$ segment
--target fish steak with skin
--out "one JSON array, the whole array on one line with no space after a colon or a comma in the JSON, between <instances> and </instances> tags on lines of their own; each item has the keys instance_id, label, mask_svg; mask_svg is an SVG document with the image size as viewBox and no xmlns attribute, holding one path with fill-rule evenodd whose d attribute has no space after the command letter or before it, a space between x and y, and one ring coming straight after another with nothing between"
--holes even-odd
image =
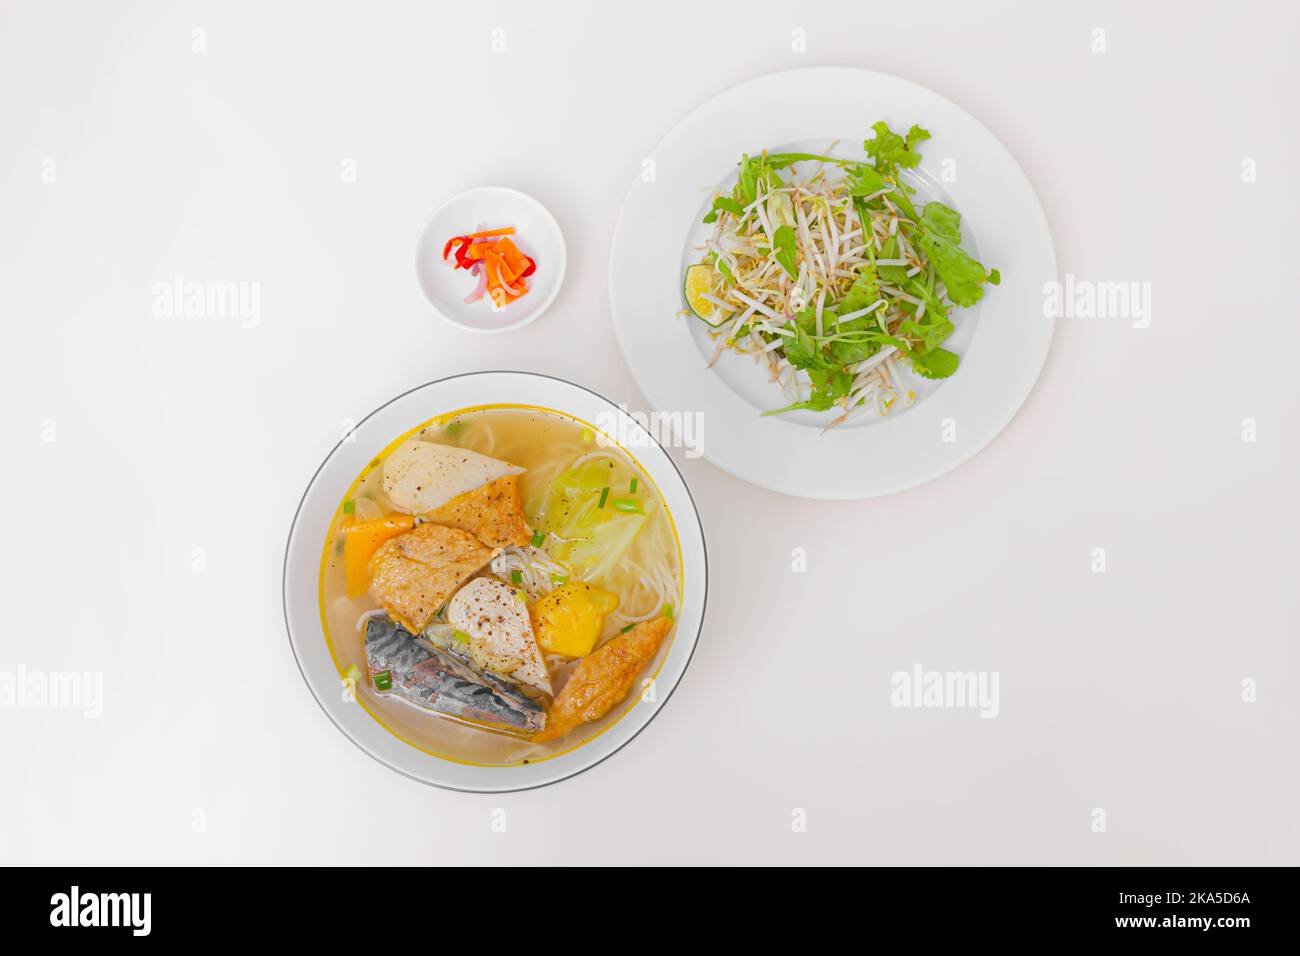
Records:
<instances>
[{"instance_id":1,"label":"fish steak with skin","mask_svg":"<svg viewBox=\"0 0 1300 956\"><path fill-rule=\"evenodd\" d=\"M365 650L371 675L387 671L391 682L391 693L420 708L480 724L504 728L520 733L533 733L545 728L546 716L541 705L524 694L517 686L502 678L476 670L466 661L446 651L422 644L408 631L388 618L376 617L366 621Z\"/></svg>"}]
</instances>

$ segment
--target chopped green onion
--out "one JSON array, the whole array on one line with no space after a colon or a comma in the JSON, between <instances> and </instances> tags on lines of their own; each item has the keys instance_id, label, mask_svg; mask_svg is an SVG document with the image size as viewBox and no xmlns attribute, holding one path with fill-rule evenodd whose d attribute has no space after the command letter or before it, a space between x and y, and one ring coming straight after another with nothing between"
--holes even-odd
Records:
<instances>
[{"instance_id":1,"label":"chopped green onion","mask_svg":"<svg viewBox=\"0 0 1300 956\"><path fill-rule=\"evenodd\" d=\"M644 510L639 502L631 499L625 499L619 498L610 502L611 506L616 510L623 513L629 513L644 514Z\"/></svg>"},{"instance_id":2,"label":"chopped green onion","mask_svg":"<svg viewBox=\"0 0 1300 956\"><path fill-rule=\"evenodd\" d=\"M631 630L636 626L636 622L627 625L620 629L620 633L626 633Z\"/></svg>"},{"instance_id":3,"label":"chopped green onion","mask_svg":"<svg viewBox=\"0 0 1300 956\"><path fill-rule=\"evenodd\" d=\"M602 490L599 500L598 508L604 508L609 494L610 489L609 486L605 486Z\"/></svg>"},{"instance_id":4,"label":"chopped green onion","mask_svg":"<svg viewBox=\"0 0 1300 956\"><path fill-rule=\"evenodd\" d=\"M638 484L638 480L635 476L631 478L629 493L634 495L637 491Z\"/></svg>"},{"instance_id":5,"label":"chopped green onion","mask_svg":"<svg viewBox=\"0 0 1300 956\"><path fill-rule=\"evenodd\" d=\"M376 691L390 691L392 687L391 674L387 669L374 675L373 680Z\"/></svg>"},{"instance_id":6,"label":"chopped green onion","mask_svg":"<svg viewBox=\"0 0 1300 956\"><path fill-rule=\"evenodd\" d=\"M674 607L672 603L665 603L661 611L661 615L671 620L674 616Z\"/></svg>"},{"instance_id":7,"label":"chopped green onion","mask_svg":"<svg viewBox=\"0 0 1300 956\"><path fill-rule=\"evenodd\" d=\"M594 433L589 429L584 429L581 433L581 440L587 443L590 443L594 441Z\"/></svg>"},{"instance_id":8,"label":"chopped green onion","mask_svg":"<svg viewBox=\"0 0 1300 956\"><path fill-rule=\"evenodd\" d=\"M355 500L350 499L345 501L343 507L343 512L346 514L353 514L355 511Z\"/></svg>"},{"instance_id":9,"label":"chopped green onion","mask_svg":"<svg viewBox=\"0 0 1300 956\"><path fill-rule=\"evenodd\" d=\"M344 679L355 682L360 676L360 669L355 665L350 665L344 675Z\"/></svg>"},{"instance_id":10,"label":"chopped green onion","mask_svg":"<svg viewBox=\"0 0 1300 956\"><path fill-rule=\"evenodd\" d=\"M462 644L468 644L470 641L470 637L462 631L458 630L453 630L452 635L453 640Z\"/></svg>"},{"instance_id":11,"label":"chopped green onion","mask_svg":"<svg viewBox=\"0 0 1300 956\"><path fill-rule=\"evenodd\" d=\"M523 583L523 576L521 571L517 569L511 571L511 575L510 575L512 583L517 585Z\"/></svg>"},{"instance_id":12,"label":"chopped green onion","mask_svg":"<svg viewBox=\"0 0 1300 956\"><path fill-rule=\"evenodd\" d=\"M545 541L545 534L539 530L534 532L531 543L534 548L540 548Z\"/></svg>"},{"instance_id":13,"label":"chopped green onion","mask_svg":"<svg viewBox=\"0 0 1300 956\"><path fill-rule=\"evenodd\" d=\"M568 579L567 575L557 574L552 574L550 577L552 584L561 585L567 583Z\"/></svg>"}]
</instances>

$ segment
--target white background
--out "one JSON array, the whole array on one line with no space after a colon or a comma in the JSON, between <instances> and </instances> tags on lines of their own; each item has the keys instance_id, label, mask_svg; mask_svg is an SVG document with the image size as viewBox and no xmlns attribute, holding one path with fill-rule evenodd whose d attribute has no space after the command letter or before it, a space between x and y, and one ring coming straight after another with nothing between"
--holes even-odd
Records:
<instances>
[{"instance_id":1,"label":"white background","mask_svg":"<svg viewBox=\"0 0 1300 956\"><path fill-rule=\"evenodd\" d=\"M0 709L0 857L4 862L369 863L765 862L1146 864L1300 863L1297 823L1297 344L1296 7L1235 2L1209 8L1011 3L447 4L5 3L0 21L0 276L4 321L0 669L103 671L104 714L95 721L66 710ZM283 631L279 577L289 520L307 481L348 420L417 384L466 369L521 368L562 376L643 408L614 340L606 309L608 242L621 200L646 154L679 117L720 90L766 72L821 63L895 72L956 100L1006 143L1035 184L1051 222L1063 275L1152 283L1152 321L1062 319L1041 381L1012 425L973 461L927 487L863 503L813 503L765 493L675 452L701 509L712 560L708 621L692 666L669 706L632 745L593 771L543 791L484 798L415 784L367 758L330 725L301 681ZM493 183L523 188L550 206L568 236L567 285L542 321L509 336L472 337L430 314L413 280L412 244L429 211L462 188ZM915 666L1000 672L1001 715L891 708L889 675ZM154 318L152 286L179 273L192 280L260 282L261 323ZM806 549L808 573L791 573L793 548ZM1107 572L1092 573L1093 549L1105 548ZM1258 182L1242 182L1244 159L1257 161ZM1241 701L1246 678L1257 680L1258 702ZM1243 419L1257 422L1258 441L1242 442ZM806 30L807 52L790 50L794 29ZM506 52L491 52L493 29L505 30Z\"/></svg>"}]
</instances>

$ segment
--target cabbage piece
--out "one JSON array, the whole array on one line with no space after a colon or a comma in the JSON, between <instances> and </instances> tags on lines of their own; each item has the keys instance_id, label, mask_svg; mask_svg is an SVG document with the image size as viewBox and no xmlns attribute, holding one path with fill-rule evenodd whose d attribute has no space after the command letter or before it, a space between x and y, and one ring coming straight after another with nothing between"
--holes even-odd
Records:
<instances>
[{"instance_id":1,"label":"cabbage piece","mask_svg":"<svg viewBox=\"0 0 1300 956\"><path fill-rule=\"evenodd\" d=\"M607 487L612 489L607 497L616 496L630 482L631 472L627 467L610 458L597 458L560 473L550 482L544 512L538 519L543 528L563 538L588 536L596 527L610 516L598 506L601 493Z\"/></svg>"},{"instance_id":2,"label":"cabbage piece","mask_svg":"<svg viewBox=\"0 0 1300 956\"><path fill-rule=\"evenodd\" d=\"M596 581L607 579L647 521L647 516L638 514L625 514L606 510L610 517L598 526L590 536L569 542L565 549L565 559L581 571L586 579Z\"/></svg>"},{"instance_id":3,"label":"cabbage piece","mask_svg":"<svg viewBox=\"0 0 1300 956\"><path fill-rule=\"evenodd\" d=\"M628 465L611 458L596 458L561 473L551 481L547 493L544 513L538 518L537 525L560 540L551 539L546 548L553 557L574 567L588 580L599 580L610 574L647 520L646 514L620 512L609 505L611 499L628 497L630 484L635 474ZM601 507L601 498L605 498L605 507Z\"/></svg>"}]
</instances>

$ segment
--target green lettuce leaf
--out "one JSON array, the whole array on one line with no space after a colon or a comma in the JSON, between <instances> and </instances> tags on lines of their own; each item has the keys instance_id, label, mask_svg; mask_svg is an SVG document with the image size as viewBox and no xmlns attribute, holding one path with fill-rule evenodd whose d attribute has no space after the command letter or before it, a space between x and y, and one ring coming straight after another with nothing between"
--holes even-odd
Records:
<instances>
[{"instance_id":1,"label":"green lettuce leaf","mask_svg":"<svg viewBox=\"0 0 1300 956\"><path fill-rule=\"evenodd\" d=\"M939 348L922 355L910 351L909 355L913 371L924 378L933 379L941 379L951 376L957 369L959 362L959 358L955 353Z\"/></svg>"},{"instance_id":2,"label":"green lettuce leaf","mask_svg":"<svg viewBox=\"0 0 1300 956\"><path fill-rule=\"evenodd\" d=\"M915 168L920 163L920 153L915 149L919 144L931 138L929 132L914 124L905 137L892 132L884 121L879 121L871 127L875 134L874 138L864 141L864 151L874 160L876 170L883 173L899 168Z\"/></svg>"},{"instance_id":3,"label":"green lettuce leaf","mask_svg":"<svg viewBox=\"0 0 1300 956\"><path fill-rule=\"evenodd\" d=\"M796 263L796 235L794 229L786 224L776 229L773 235L773 247L776 260L793 280L798 278L798 271Z\"/></svg>"},{"instance_id":4,"label":"green lettuce leaf","mask_svg":"<svg viewBox=\"0 0 1300 956\"><path fill-rule=\"evenodd\" d=\"M954 243L960 243L960 213L935 200L926 204L921 215L920 226L934 235Z\"/></svg>"}]
</instances>

